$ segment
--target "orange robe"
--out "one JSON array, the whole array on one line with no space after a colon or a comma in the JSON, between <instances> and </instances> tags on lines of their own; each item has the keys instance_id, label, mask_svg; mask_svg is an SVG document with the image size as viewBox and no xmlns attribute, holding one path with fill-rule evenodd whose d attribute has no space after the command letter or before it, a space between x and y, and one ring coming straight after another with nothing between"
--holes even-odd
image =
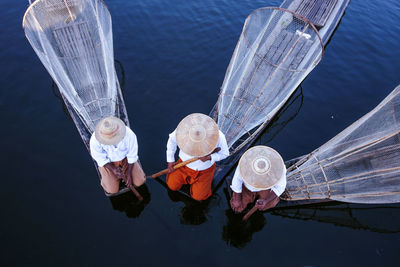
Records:
<instances>
[{"instance_id":1,"label":"orange robe","mask_svg":"<svg viewBox=\"0 0 400 267\"><path fill-rule=\"evenodd\" d=\"M174 191L180 190L184 184L190 184L190 193L193 199L200 201L206 199L211 196L212 192L211 187L214 174L216 166L215 162L211 167L205 170L199 171L193 170L186 166L184 166L168 174L166 180L169 188ZM179 157L178 163L183 162Z\"/></svg>"}]
</instances>

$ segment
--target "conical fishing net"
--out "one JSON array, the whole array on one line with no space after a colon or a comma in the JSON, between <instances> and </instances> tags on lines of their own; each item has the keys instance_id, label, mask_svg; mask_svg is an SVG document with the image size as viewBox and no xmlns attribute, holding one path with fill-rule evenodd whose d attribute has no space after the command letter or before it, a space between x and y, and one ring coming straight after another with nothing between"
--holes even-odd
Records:
<instances>
[{"instance_id":1,"label":"conical fishing net","mask_svg":"<svg viewBox=\"0 0 400 267\"><path fill-rule=\"evenodd\" d=\"M43 64L57 85L69 109L73 108L73 113L79 117L80 121L89 133L93 132L96 124L103 117L112 115L120 117L118 104L122 99L114 65L113 44L111 16L103 1L99 0L36 0L26 11L23 21L23 27L28 40Z\"/></svg>"},{"instance_id":2,"label":"conical fishing net","mask_svg":"<svg viewBox=\"0 0 400 267\"><path fill-rule=\"evenodd\" d=\"M391 203L400 202L400 86L399 86L374 109L318 149L301 159L288 169L287 180L287 191L282 197L287 200L310 199L322 199L327 198L340 201L360 203Z\"/></svg>"},{"instance_id":3,"label":"conical fishing net","mask_svg":"<svg viewBox=\"0 0 400 267\"><path fill-rule=\"evenodd\" d=\"M291 11L280 8L267 7L256 10L247 18L241 35L234 52L225 76L217 106L217 121L219 128L226 136L229 147L235 152L248 143L263 126L270 121L302 81L321 59L323 52L323 45L316 29L308 20Z\"/></svg>"}]
</instances>

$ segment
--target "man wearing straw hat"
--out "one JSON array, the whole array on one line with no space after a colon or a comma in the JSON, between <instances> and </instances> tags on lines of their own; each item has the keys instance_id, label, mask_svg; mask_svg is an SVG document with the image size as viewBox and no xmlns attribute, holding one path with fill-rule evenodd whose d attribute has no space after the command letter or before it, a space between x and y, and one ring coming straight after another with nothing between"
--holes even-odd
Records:
<instances>
[{"instance_id":1,"label":"man wearing straw hat","mask_svg":"<svg viewBox=\"0 0 400 267\"><path fill-rule=\"evenodd\" d=\"M185 184L189 184L192 198L199 201L207 199L212 194L211 187L216 164L215 162L222 160L229 156L229 149L224 134L219 130L217 125L213 119L206 115L198 113L193 113L184 118L170 135L167 144L167 160L169 172L167 175L167 183L170 189L175 191L180 189ZM187 165L174 170L175 160L175 154L178 145L180 149L178 163L198 157L200 159Z\"/></svg>"},{"instance_id":2,"label":"man wearing straw hat","mask_svg":"<svg viewBox=\"0 0 400 267\"><path fill-rule=\"evenodd\" d=\"M104 190L108 193L115 193L119 191L119 184L121 179L126 183L128 187L133 183L136 187L142 185L145 181L145 175L138 161L138 146L136 136L132 130L124 124L124 122L118 118L111 116L101 119L96 126L95 131L91 137L90 142L90 151L92 156L99 166L99 170L101 177L101 184Z\"/></svg>"},{"instance_id":3,"label":"man wearing straw hat","mask_svg":"<svg viewBox=\"0 0 400 267\"><path fill-rule=\"evenodd\" d=\"M265 146L256 146L251 148L243 154L236 169L231 186L233 193L230 203L232 208L235 212L242 212L246 207L249 204L256 200L255 206L259 210L263 210L263 211L276 206L279 201L279 196L284 192L286 185L286 168L280 155L272 148Z\"/></svg>"}]
</instances>

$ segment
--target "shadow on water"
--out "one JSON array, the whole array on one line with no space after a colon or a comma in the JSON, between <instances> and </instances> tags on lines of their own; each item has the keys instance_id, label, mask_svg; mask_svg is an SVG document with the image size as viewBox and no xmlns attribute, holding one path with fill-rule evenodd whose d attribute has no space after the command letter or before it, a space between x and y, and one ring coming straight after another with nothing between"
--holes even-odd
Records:
<instances>
[{"instance_id":1,"label":"shadow on water","mask_svg":"<svg viewBox=\"0 0 400 267\"><path fill-rule=\"evenodd\" d=\"M230 208L225 211L225 214L228 222L223 226L222 231L222 239L230 246L238 248L244 248L247 244L251 242L254 233L258 232L262 230L266 224L265 216L261 213L256 213L252 216L246 221L242 221L243 214L237 214Z\"/></svg>"},{"instance_id":2,"label":"shadow on water","mask_svg":"<svg viewBox=\"0 0 400 267\"><path fill-rule=\"evenodd\" d=\"M298 207L279 207L263 212L257 211L246 221L241 220L251 207L248 206L242 213L238 214L231 209L225 211L227 222L223 227L222 236L223 240L229 245L238 248L244 248L252 239L253 234L262 230L266 224L265 214L298 220L309 221L314 221L357 230L366 230L371 232L387 234L400 233L400 204L372 204L368 205L364 204L354 204L338 202L330 202L323 204L316 204ZM230 197L227 188L224 189L228 204Z\"/></svg>"},{"instance_id":3,"label":"shadow on water","mask_svg":"<svg viewBox=\"0 0 400 267\"><path fill-rule=\"evenodd\" d=\"M247 235L246 238L251 240L251 236L254 232L259 231L257 227L254 229L246 223L252 224L253 216L258 217L268 213L272 215L287 218L306 221L315 221L358 230L365 230L378 233L400 233L400 204L357 204L332 201L332 202L313 204L295 207L278 206L265 212L256 211L247 222L239 222L242 218L253 205L249 205L241 214L235 214L231 209L225 212L228 219L227 226L224 226L224 240L228 243L236 247L235 243L230 242L229 236L226 236L225 230L228 226L235 225L236 228L246 232ZM228 204L230 199L230 192L227 186L224 190Z\"/></svg>"},{"instance_id":4,"label":"shadow on water","mask_svg":"<svg viewBox=\"0 0 400 267\"><path fill-rule=\"evenodd\" d=\"M208 215L212 207L219 204L221 199L218 193L213 193L209 199L202 201L197 201L191 198L189 192L190 188L189 185L184 185L180 191L175 191L171 190L162 178L156 178L153 180L157 182L167 190L168 196L172 202L180 202L184 203L184 207L182 207L180 217L180 223L187 225L200 225L204 223L208 220Z\"/></svg>"},{"instance_id":5,"label":"shadow on water","mask_svg":"<svg viewBox=\"0 0 400 267\"><path fill-rule=\"evenodd\" d=\"M167 188L169 197L171 201L176 202L183 202L185 205L182 207L180 215L180 223L186 225L200 225L208 221L210 211L213 207L218 205L221 200L220 196L216 193L206 200L198 202L194 200L188 196L181 193L177 191L173 191ZM187 188L183 190L189 190Z\"/></svg>"},{"instance_id":6,"label":"shadow on water","mask_svg":"<svg viewBox=\"0 0 400 267\"><path fill-rule=\"evenodd\" d=\"M334 29L328 40L326 41L324 45L324 48L325 50L330 43L333 37L337 31L343 19L343 18L346 14L346 10L345 10L342 17L340 19L338 23Z\"/></svg>"},{"instance_id":7,"label":"shadow on water","mask_svg":"<svg viewBox=\"0 0 400 267\"><path fill-rule=\"evenodd\" d=\"M122 93L123 95L125 86L126 83L125 72L124 68L122 64L119 60L116 59L114 60L115 64L115 69L117 74L118 80L119 81Z\"/></svg>"},{"instance_id":8,"label":"shadow on water","mask_svg":"<svg viewBox=\"0 0 400 267\"><path fill-rule=\"evenodd\" d=\"M277 114L271 122L269 127L266 128L259 138L255 140L255 145L260 144L264 145L272 141L286 126L290 122L298 115L303 105L304 100L303 89L301 83L294 93L289 99L288 101Z\"/></svg>"},{"instance_id":9,"label":"shadow on water","mask_svg":"<svg viewBox=\"0 0 400 267\"><path fill-rule=\"evenodd\" d=\"M145 184L135 189L142 195L143 199L142 201L139 201L133 193L129 191L129 192L116 196L111 197L109 198L112 205L113 209L124 213L129 218L136 218L140 216L140 215L151 199L151 196L146 184Z\"/></svg>"},{"instance_id":10,"label":"shadow on water","mask_svg":"<svg viewBox=\"0 0 400 267\"><path fill-rule=\"evenodd\" d=\"M55 83L53 79L52 81L52 91L54 95L60 102L61 103L63 112L67 115L66 116L72 120L71 116L65 103L63 100L63 99L57 85Z\"/></svg>"},{"instance_id":11,"label":"shadow on water","mask_svg":"<svg viewBox=\"0 0 400 267\"><path fill-rule=\"evenodd\" d=\"M243 221L243 216L251 209L248 207L241 213L237 213L233 211L230 207L225 211L226 220L226 224L222 228L222 238L226 243L227 245L232 246L239 249L244 248L247 244L251 242L254 233L261 231L266 225L266 220L264 214L260 212L257 212L250 216L247 221ZM229 206L231 196L231 190L228 190L229 185L227 181L227 186L223 189L226 200ZM226 181L231 180L233 173L230 174Z\"/></svg>"},{"instance_id":12,"label":"shadow on water","mask_svg":"<svg viewBox=\"0 0 400 267\"><path fill-rule=\"evenodd\" d=\"M379 205L355 204L336 202L328 204L307 206L298 208L279 208L269 211L272 215L299 220L316 221L354 229L360 229L380 233L396 233L400 232L400 204L381 204Z\"/></svg>"},{"instance_id":13,"label":"shadow on water","mask_svg":"<svg viewBox=\"0 0 400 267\"><path fill-rule=\"evenodd\" d=\"M224 211L228 222L223 226L222 233L222 239L229 245L238 248L243 248L252 241L253 234L262 230L266 224L265 215L268 213L275 216L299 220L314 221L331 224L337 226L358 230L365 230L378 233L390 234L400 232L400 204L390 205L363 205L335 202L335 203L320 205L322 204L298 208L279 208L264 212L255 212L246 222L241 219L248 209L241 214L237 214L230 209Z\"/></svg>"}]
</instances>

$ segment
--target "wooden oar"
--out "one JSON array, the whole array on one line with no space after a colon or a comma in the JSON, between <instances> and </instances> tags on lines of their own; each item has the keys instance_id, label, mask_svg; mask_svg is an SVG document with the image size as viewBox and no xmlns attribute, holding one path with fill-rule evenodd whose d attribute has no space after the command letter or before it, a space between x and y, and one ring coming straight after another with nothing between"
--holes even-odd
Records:
<instances>
[{"instance_id":1,"label":"wooden oar","mask_svg":"<svg viewBox=\"0 0 400 267\"><path fill-rule=\"evenodd\" d=\"M186 165L198 160L200 159L197 157L190 159L183 162L177 164L173 166L174 170L175 170ZM147 176L147 178L155 178L168 173L169 169L167 168L154 174L150 176Z\"/></svg>"},{"instance_id":2,"label":"wooden oar","mask_svg":"<svg viewBox=\"0 0 400 267\"><path fill-rule=\"evenodd\" d=\"M143 198L140 194L135 188L133 185L130 185L129 187L130 189L138 199L140 201L144 200L143 199Z\"/></svg>"},{"instance_id":3,"label":"wooden oar","mask_svg":"<svg viewBox=\"0 0 400 267\"><path fill-rule=\"evenodd\" d=\"M257 211L258 208L256 206L252 206L254 207L252 208L243 216L242 220L245 221L256 211Z\"/></svg>"},{"instance_id":4,"label":"wooden oar","mask_svg":"<svg viewBox=\"0 0 400 267\"><path fill-rule=\"evenodd\" d=\"M261 200L260 199L256 200L256 201L252 209L246 213L246 215L241 219L244 221L245 221L258 209L257 204L262 205L265 203L267 204L264 206L265 210L275 207L279 201L279 196L278 198L275 194L271 194L267 196L267 199ZM264 202L265 201L267 202Z\"/></svg>"},{"instance_id":5,"label":"wooden oar","mask_svg":"<svg viewBox=\"0 0 400 267\"><path fill-rule=\"evenodd\" d=\"M173 166L174 170L175 170L186 165L191 163L200 159L200 157L197 157L190 159L177 164ZM160 176L168 173L169 171L169 169L168 168L154 174L150 176L145 177L148 178L156 178ZM222 148L218 147L214 149L209 155L219 152L221 149Z\"/></svg>"},{"instance_id":6,"label":"wooden oar","mask_svg":"<svg viewBox=\"0 0 400 267\"><path fill-rule=\"evenodd\" d=\"M140 194L132 184L128 186L127 183L127 179L125 175L122 178L123 182L124 180L125 186L126 184L129 188L138 199L140 201L144 200L143 199L143 198ZM122 168L121 167L117 167L120 171L121 172L122 172ZM129 168L128 169L129 171Z\"/></svg>"}]
</instances>

